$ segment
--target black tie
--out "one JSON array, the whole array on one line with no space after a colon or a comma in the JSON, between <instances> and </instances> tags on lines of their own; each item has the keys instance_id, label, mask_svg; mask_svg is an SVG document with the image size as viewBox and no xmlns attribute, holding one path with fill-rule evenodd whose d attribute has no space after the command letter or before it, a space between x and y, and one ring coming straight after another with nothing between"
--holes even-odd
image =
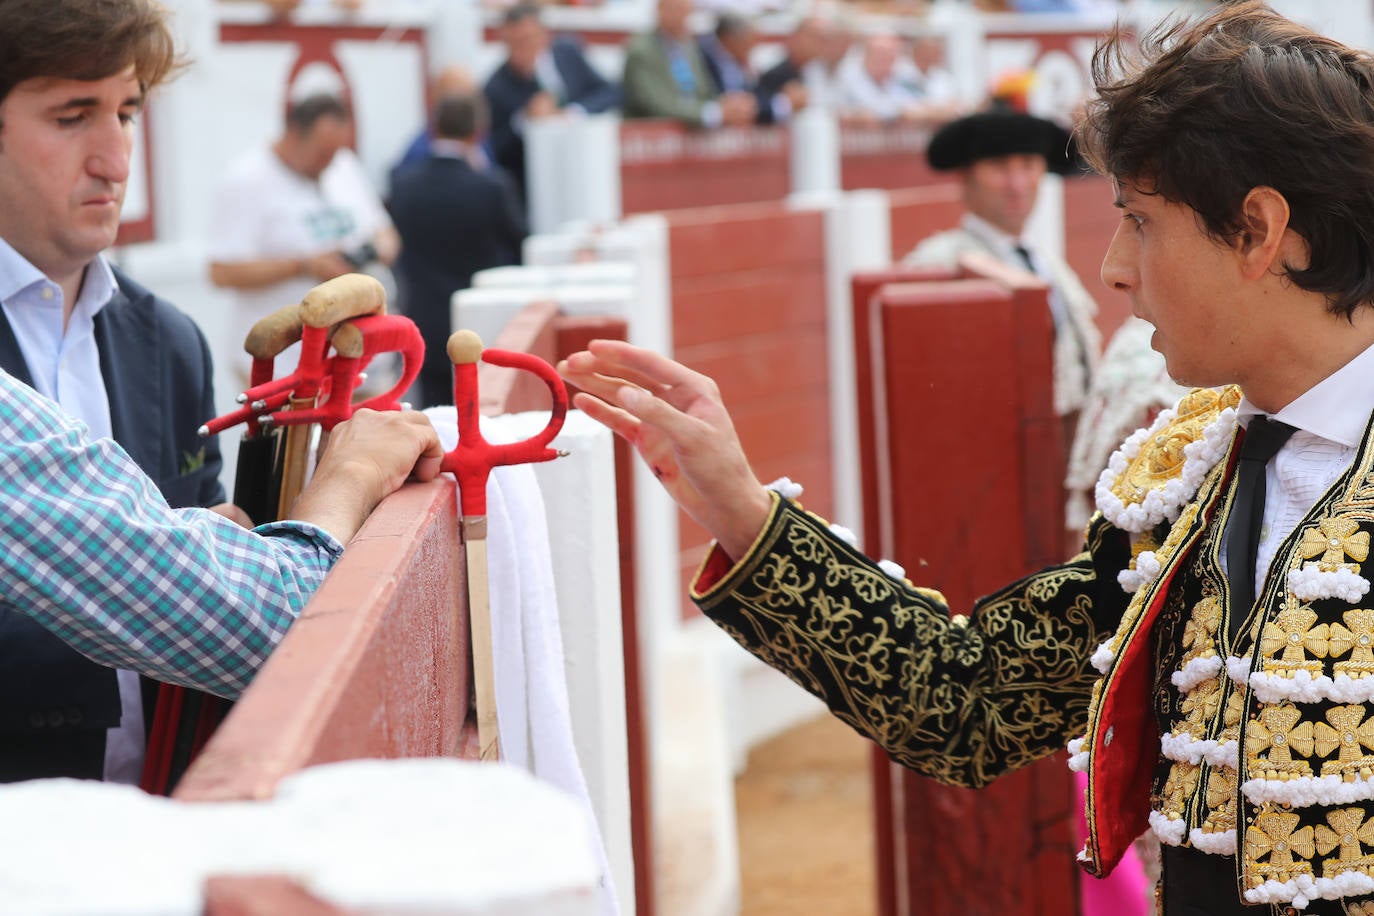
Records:
<instances>
[{"instance_id":1,"label":"black tie","mask_svg":"<svg viewBox=\"0 0 1374 916\"><path fill-rule=\"evenodd\" d=\"M1021 260L1027 270L1033 274L1037 272L1029 250L1026 246L1019 243L1014 246L1014 250Z\"/></svg>"},{"instance_id":2,"label":"black tie","mask_svg":"<svg viewBox=\"0 0 1374 916\"><path fill-rule=\"evenodd\" d=\"M1295 431L1293 427L1260 414L1251 420L1243 440L1237 472L1237 485L1234 509L1231 516L1227 547L1227 562L1231 596L1230 609L1230 635L1234 639L1238 631L1240 622L1248 616L1255 601L1254 588L1256 557L1265 504L1265 470L1268 463Z\"/></svg>"},{"instance_id":3,"label":"black tie","mask_svg":"<svg viewBox=\"0 0 1374 916\"><path fill-rule=\"evenodd\" d=\"M1018 243L1013 246L1015 252L1024 264L1025 268L1032 274L1039 276L1030 250L1024 244ZM1056 306L1054 298L1056 291L1053 287L1049 290L1050 304L1050 310L1055 332L1057 336L1060 331L1065 317ZM1085 372L1090 373L1086 362L1088 349L1086 346L1080 346L1080 358ZM1079 331L1070 323L1071 332L1077 337ZM1085 373L1085 378L1090 376Z\"/></svg>"}]
</instances>

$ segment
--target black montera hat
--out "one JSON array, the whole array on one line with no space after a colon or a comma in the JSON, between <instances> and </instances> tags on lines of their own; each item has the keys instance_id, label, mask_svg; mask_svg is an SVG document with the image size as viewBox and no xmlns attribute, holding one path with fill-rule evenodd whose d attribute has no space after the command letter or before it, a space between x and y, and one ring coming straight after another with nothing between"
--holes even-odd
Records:
<instances>
[{"instance_id":1,"label":"black montera hat","mask_svg":"<svg viewBox=\"0 0 1374 916\"><path fill-rule=\"evenodd\" d=\"M1074 153L1070 145L1072 141L1068 131L1054 122L1031 115L1008 110L994 109L965 116L945 124L936 132L927 149L927 157L932 169L943 171L964 168L977 160L1021 153L1041 154L1046 159L1049 171L1063 176L1073 170Z\"/></svg>"}]
</instances>

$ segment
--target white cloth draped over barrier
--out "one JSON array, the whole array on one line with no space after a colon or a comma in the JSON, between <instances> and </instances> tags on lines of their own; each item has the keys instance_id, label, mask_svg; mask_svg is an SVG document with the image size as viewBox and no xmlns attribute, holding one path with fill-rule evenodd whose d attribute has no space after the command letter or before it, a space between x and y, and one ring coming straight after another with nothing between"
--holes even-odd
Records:
<instances>
[{"instance_id":1,"label":"white cloth draped over barrier","mask_svg":"<svg viewBox=\"0 0 1374 916\"><path fill-rule=\"evenodd\" d=\"M574 741L557 598L550 555L549 535L543 498L532 465L515 465L494 469L487 490L488 565L497 714L503 762L520 768L579 799L598 838L597 853L601 870L600 916L617 916L620 910L604 841ZM526 438L533 430L517 415L482 419L482 435L492 444ZM426 409L447 452L458 443L456 412L452 406Z\"/></svg>"}]
</instances>

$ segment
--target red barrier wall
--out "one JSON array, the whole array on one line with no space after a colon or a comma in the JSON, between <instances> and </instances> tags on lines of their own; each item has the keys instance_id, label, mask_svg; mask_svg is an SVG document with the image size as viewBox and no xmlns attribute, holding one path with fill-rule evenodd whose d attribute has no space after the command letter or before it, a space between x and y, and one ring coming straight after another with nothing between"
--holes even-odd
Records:
<instances>
[{"instance_id":1,"label":"red barrier wall","mask_svg":"<svg viewBox=\"0 0 1374 916\"><path fill-rule=\"evenodd\" d=\"M1057 557L1062 523L1062 447L1050 398L1052 330L1043 285L1010 285L1006 277L902 283L856 299L856 328L873 329L872 348L858 367L873 397L859 409L873 414L872 438L864 471L866 496L871 489L880 517L869 522L871 551L902 563L916 582L943 590L955 611L967 611L976 597ZM1072 782L1061 760L1045 760L979 791L945 788L892 764L877 753L874 766L880 914L997 913L1006 916L1076 912ZM969 333L968 310L978 311L977 333ZM934 831L931 824L957 825L955 829Z\"/></svg>"},{"instance_id":2,"label":"red barrier wall","mask_svg":"<svg viewBox=\"0 0 1374 916\"><path fill-rule=\"evenodd\" d=\"M958 225L964 211L961 188L957 182L949 180L923 187L894 190L889 193L891 253L894 263L899 262L923 239L938 232Z\"/></svg>"},{"instance_id":3,"label":"red barrier wall","mask_svg":"<svg viewBox=\"0 0 1374 916\"><path fill-rule=\"evenodd\" d=\"M781 201L790 193L791 138L787 127L723 128L709 131L691 130L669 120L632 120L621 125L621 209L626 214L697 207ZM898 189L950 181L929 168L923 155L931 132L916 126L841 126L841 188L848 190L863 188Z\"/></svg>"},{"instance_id":4,"label":"red barrier wall","mask_svg":"<svg viewBox=\"0 0 1374 916\"><path fill-rule=\"evenodd\" d=\"M948 181L948 176L933 171L926 161L925 152L933 132L930 128L907 125L865 126L846 124L841 127L841 187L846 190L863 189L901 189Z\"/></svg>"},{"instance_id":5,"label":"red barrier wall","mask_svg":"<svg viewBox=\"0 0 1374 916\"><path fill-rule=\"evenodd\" d=\"M824 230L822 213L811 211L794 212L776 204L699 209L667 213L675 358L716 379L759 478L766 481L785 475L805 485L807 507L826 515L832 508L828 367L825 327ZM686 599L686 585L709 544L707 534L684 515L681 529L684 614L698 613Z\"/></svg>"},{"instance_id":6,"label":"red barrier wall","mask_svg":"<svg viewBox=\"0 0 1374 916\"><path fill-rule=\"evenodd\" d=\"M705 206L782 200L790 191L790 141L785 127L721 128L710 131L693 131L671 121L636 120L621 124L621 201L624 214Z\"/></svg>"},{"instance_id":7,"label":"red barrier wall","mask_svg":"<svg viewBox=\"0 0 1374 916\"><path fill-rule=\"evenodd\" d=\"M453 480L447 477L425 484L408 484L381 504L350 543L345 554L181 782L173 797L188 801L268 798L281 778L309 765L363 757L442 756L455 754L468 705L469 660L464 569L460 558Z\"/></svg>"}]
</instances>

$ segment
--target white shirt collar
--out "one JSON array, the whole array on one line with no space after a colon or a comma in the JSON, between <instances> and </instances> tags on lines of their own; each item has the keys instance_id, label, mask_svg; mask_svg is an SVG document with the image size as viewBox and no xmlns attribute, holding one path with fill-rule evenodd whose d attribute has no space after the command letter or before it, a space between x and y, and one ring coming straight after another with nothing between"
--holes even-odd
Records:
<instances>
[{"instance_id":1,"label":"white shirt collar","mask_svg":"<svg viewBox=\"0 0 1374 916\"><path fill-rule=\"evenodd\" d=\"M1273 418L1322 438L1353 448L1359 444L1374 408L1374 344L1276 413ZM1245 421L1264 412L1244 398L1237 410L1238 416Z\"/></svg>"},{"instance_id":2,"label":"white shirt collar","mask_svg":"<svg viewBox=\"0 0 1374 916\"><path fill-rule=\"evenodd\" d=\"M470 148L468 144L460 140L451 138L435 137L431 142L431 151L434 156L443 158L466 159L470 156Z\"/></svg>"},{"instance_id":3,"label":"white shirt collar","mask_svg":"<svg viewBox=\"0 0 1374 916\"><path fill-rule=\"evenodd\" d=\"M988 221L971 212L964 212L961 223L964 229L990 246L1002 261L1018 265L1022 263L1020 256L1016 254L1015 248L1019 245L1030 249L1023 238L1010 235Z\"/></svg>"},{"instance_id":4,"label":"white shirt collar","mask_svg":"<svg viewBox=\"0 0 1374 916\"><path fill-rule=\"evenodd\" d=\"M5 239L0 239L0 301L9 301L21 292L46 280L45 275L24 258Z\"/></svg>"},{"instance_id":5,"label":"white shirt collar","mask_svg":"<svg viewBox=\"0 0 1374 916\"><path fill-rule=\"evenodd\" d=\"M0 240L0 301L9 304L22 292L44 283L56 285L1 237ZM118 287L111 268L102 256L97 255L87 267L75 308L86 308L92 317L101 310L113 297Z\"/></svg>"}]
</instances>

